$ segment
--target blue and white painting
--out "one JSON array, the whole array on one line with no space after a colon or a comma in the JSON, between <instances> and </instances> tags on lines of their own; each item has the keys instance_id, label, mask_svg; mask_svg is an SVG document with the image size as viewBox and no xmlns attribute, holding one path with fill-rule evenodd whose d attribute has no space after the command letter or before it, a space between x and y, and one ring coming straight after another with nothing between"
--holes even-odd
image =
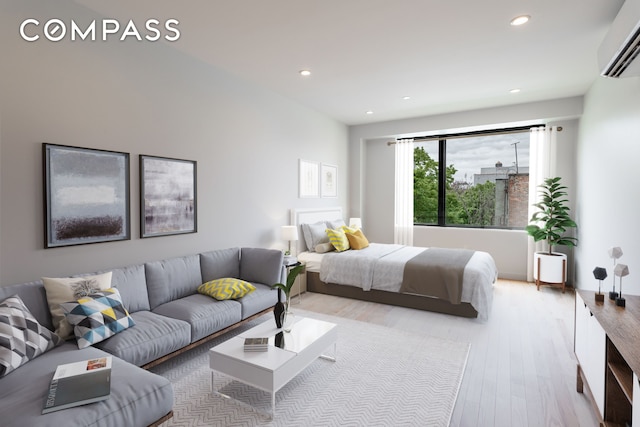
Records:
<instances>
[{"instance_id":1,"label":"blue and white painting","mask_svg":"<svg viewBox=\"0 0 640 427\"><path fill-rule=\"evenodd\" d=\"M45 167L46 215L46 229L47 240L45 247L52 247L130 239L129 208L129 154L48 144L44 144Z\"/></svg>"}]
</instances>

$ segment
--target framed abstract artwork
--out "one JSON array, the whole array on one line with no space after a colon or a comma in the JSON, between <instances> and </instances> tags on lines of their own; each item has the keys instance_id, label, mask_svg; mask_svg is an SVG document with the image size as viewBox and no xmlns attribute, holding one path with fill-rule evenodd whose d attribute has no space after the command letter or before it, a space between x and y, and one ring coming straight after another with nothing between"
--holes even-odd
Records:
<instances>
[{"instance_id":1,"label":"framed abstract artwork","mask_svg":"<svg viewBox=\"0 0 640 427\"><path fill-rule=\"evenodd\" d=\"M337 166L322 163L321 168L321 197L337 197L337 178L338 170Z\"/></svg>"},{"instance_id":2,"label":"framed abstract artwork","mask_svg":"<svg viewBox=\"0 0 640 427\"><path fill-rule=\"evenodd\" d=\"M195 161L140 155L140 187L141 209L141 238L198 232L197 231L197 162Z\"/></svg>"},{"instance_id":3,"label":"framed abstract artwork","mask_svg":"<svg viewBox=\"0 0 640 427\"><path fill-rule=\"evenodd\" d=\"M304 160L300 159L299 162L299 198L315 198L319 197L319 174L320 162Z\"/></svg>"},{"instance_id":4,"label":"framed abstract artwork","mask_svg":"<svg viewBox=\"0 0 640 427\"><path fill-rule=\"evenodd\" d=\"M43 143L44 211L45 248L104 242L130 239L129 153Z\"/></svg>"}]
</instances>

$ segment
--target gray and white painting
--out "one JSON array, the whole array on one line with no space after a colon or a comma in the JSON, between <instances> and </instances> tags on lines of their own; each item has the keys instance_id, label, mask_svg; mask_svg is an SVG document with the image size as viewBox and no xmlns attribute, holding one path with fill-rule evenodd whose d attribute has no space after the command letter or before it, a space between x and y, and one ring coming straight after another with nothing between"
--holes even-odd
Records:
<instances>
[{"instance_id":1,"label":"gray and white painting","mask_svg":"<svg viewBox=\"0 0 640 427\"><path fill-rule=\"evenodd\" d=\"M130 239L128 176L129 171L128 154L63 146L45 145L47 184L47 247Z\"/></svg>"},{"instance_id":2,"label":"gray and white painting","mask_svg":"<svg viewBox=\"0 0 640 427\"><path fill-rule=\"evenodd\" d=\"M141 156L141 175L143 208L144 216L142 220L142 237L196 232L196 162L189 161Z\"/></svg>"}]
</instances>

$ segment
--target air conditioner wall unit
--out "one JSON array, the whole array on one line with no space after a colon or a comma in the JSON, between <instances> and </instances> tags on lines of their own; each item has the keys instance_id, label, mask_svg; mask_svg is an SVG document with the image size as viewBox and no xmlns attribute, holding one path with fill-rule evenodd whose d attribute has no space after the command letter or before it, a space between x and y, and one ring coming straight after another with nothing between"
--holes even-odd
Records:
<instances>
[{"instance_id":1,"label":"air conditioner wall unit","mask_svg":"<svg viewBox=\"0 0 640 427\"><path fill-rule=\"evenodd\" d=\"M614 78L623 77L639 76L640 74L640 40L640 0L626 0L620 10L613 22L598 51L598 60L601 71L601 75Z\"/></svg>"}]
</instances>

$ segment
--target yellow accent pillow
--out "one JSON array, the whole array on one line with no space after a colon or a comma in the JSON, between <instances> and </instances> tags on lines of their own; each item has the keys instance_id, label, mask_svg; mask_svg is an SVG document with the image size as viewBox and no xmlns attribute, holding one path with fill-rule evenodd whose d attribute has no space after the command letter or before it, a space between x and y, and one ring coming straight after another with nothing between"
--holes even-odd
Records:
<instances>
[{"instance_id":1,"label":"yellow accent pillow","mask_svg":"<svg viewBox=\"0 0 640 427\"><path fill-rule=\"evenodd\" d=\"M369 246L369 242L367 238L363 234L362 230L359 229L354 232L345 232L346 236L352 249L357 250L365 248Z\"/></svg>"},{"instance_id":2,"label":"yellow accent pillow","mask_svg":"<svg viewBox=\"0 0 640 427\"><path fill-rule=\"evenodd\" d=\"M341 252L350 249L349 241L344 231L340 229L326 229L326 232L329 238L330 243L334 246L337 252Z\"/></svg>"},{"instance_id":3,"label":"yellow accent pillow","mask_svg":"<svg viewBox=\"0 0 640 427\"><path fill-rule=\"evenodd\" d=\"M214 298L217 300L224 300L241 298L252 292L257 288L250 283L239 279L231 278L222 278L213 280L200 285L197 290L200 293Z\"/></svg>"}]
</instances>

